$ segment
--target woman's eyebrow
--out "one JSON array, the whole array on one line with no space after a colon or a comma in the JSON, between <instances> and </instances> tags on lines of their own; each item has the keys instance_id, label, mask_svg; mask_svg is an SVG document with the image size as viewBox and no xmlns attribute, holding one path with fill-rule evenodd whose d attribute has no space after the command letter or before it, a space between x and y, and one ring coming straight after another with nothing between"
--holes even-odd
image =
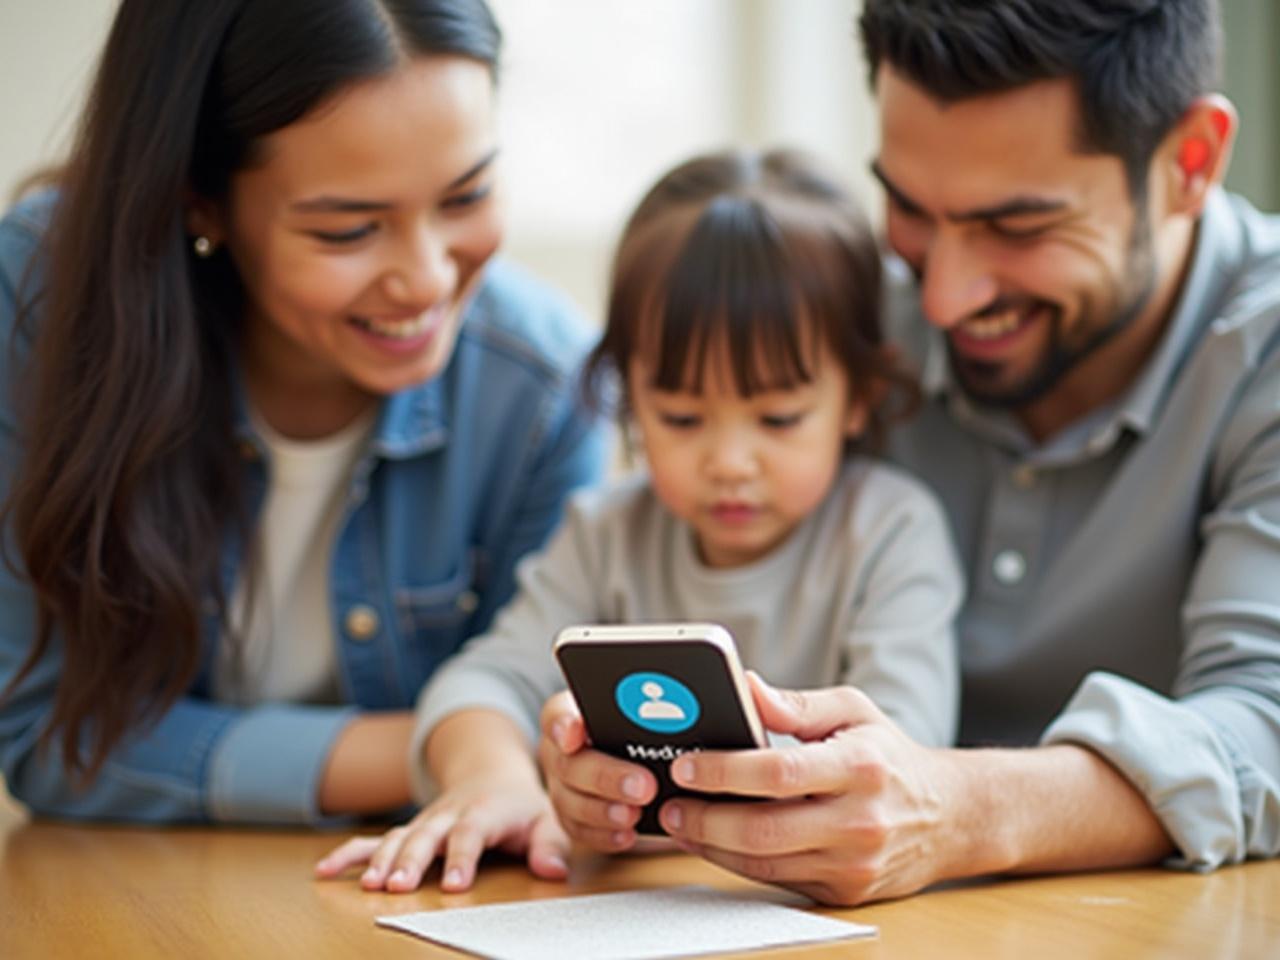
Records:
<instances>
[{"instance_id":1,"label":"woman's eyebrow","mask_svg":"<svg viewBox=\"0 0 1280 960\"><path fill-rule=\"evenodd\" d=\"M393 203L383 200L349 198L331 195L321 195L293 202L290 207L293 211L303 213L358 213L381 212L391 208ZM473 179L491 165L499 154L496 147L445 186L445 190L450 191Z\"/></svg>"}]
</instances>

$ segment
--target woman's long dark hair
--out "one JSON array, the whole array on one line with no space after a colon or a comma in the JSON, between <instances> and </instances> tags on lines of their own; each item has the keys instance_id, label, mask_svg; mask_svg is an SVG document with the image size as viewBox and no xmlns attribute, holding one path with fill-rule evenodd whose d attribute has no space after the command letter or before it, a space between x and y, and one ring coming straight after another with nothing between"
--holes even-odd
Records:
<instances>
[{"instance_id":1,"label":"woman's long dark hair","mask_svg":"<svg viewBox=\"0 0 1280 960\"><path fill-rule=\"evenodd\" d=\"M41 742L59 741L67 770L92 777L128 730L157 718L188 689L201 663L201 597L213 596L226 622L219 572L221 552L244 518L240 468L233 441L233 384L242 292L229 256L195 259L185 228L186 209L194 196L220 201L236 171L252 164L262 137L291 124L349 84L388 73L412 56L454 53L496 67L502 35L483 0L123 0L104 49L44 248L47 279L38 293L22 298L18 337L33 343L18 395L21 455L3 515L35 595L38 621L30 652L4 693L12 692L56 642L63 650L56 695Z\"/></svg>"}]
</instances>

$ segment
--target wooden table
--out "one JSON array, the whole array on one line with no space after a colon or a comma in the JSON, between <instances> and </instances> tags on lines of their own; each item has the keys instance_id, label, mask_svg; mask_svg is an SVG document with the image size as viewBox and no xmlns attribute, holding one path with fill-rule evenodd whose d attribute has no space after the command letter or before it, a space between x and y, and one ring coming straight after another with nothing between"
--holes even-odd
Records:
<instances>
[{"instance_id":1,"label":"wooden table","mask_svg":"<svg viewBox=\"0 0 1280 960\"><path fill-rule=\"evenodd\" d=\"M576 859L568 885L535 881L514 862L486 866L475 890L463 895L442 895L432 886L409 895L364 894L353 881L312 881L311 866L340 837L307 831L227 829L146 829L33 822L0 806L0 956L6 960L74 958L351 958L455 958L464 955L373 924L381 914L697 882L738 890L750 885L700 861L680 855ZM984 960L1054 960L1058 958L1280 958L1280 862L1247 864L1204 877L1152 870L970 884L934 890L903 901L828 913L880 927L879 939L788 949L772 953L793 960L916 958L980 958Z\"/></svg>"}]
</instances>

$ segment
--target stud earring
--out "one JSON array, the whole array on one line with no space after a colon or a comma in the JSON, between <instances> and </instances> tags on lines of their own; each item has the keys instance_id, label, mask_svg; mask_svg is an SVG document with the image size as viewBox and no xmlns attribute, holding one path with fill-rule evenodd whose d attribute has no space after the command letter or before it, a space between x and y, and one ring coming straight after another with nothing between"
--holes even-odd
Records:
<instances>
[{"instance_id":1,"label":"stud earring","mask_svg":"<svg viewBox=\"0 0 1280 960\"><path fill-rule=\"evenodd\" d=\"M202 259L206 259L212 256L215 248L214 242L208 237L203 235L198 235L193 242L193 246L195 254Z\"/></svg>"}]
</instances>

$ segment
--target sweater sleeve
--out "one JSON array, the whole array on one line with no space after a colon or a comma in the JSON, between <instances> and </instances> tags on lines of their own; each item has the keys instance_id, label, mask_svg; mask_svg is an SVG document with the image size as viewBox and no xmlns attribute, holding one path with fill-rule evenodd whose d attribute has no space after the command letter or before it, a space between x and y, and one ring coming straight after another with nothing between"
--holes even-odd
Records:
<instances>
[{"instance_id":1,"label":"sweater sleeve","mask_svg":"<svg viewBox=\"0 0 1280 960\"><path fill-rule=\"evenodd\" d=\"M422 760L424 747L436 725L450 714L467 709L488 709L507 715L523 730L531 745L537 741L542 704L565 685L551 650L555 635L567 625L599 621L603 615L598 597L600 522L593 509L594 498L589 494L572 499L563 521L543 550L527 556L517 567L517 594L498 614L490 631L471 640L434 675L419 697L409 759L415 799L425 804L437 791Z\"/></svg>"},{"instance_id":2,"label":"sweater sleeve","mask_svg":"<svg viewBox=\"0 0 1280 960\"><path fill-rule=\"evenodd\" d=\"M865 692L883 711L917 741L930 746L951 745L957 732L959 703L959 667L954 622L963 598L963 579L943 511L932 495L921 485L899 474L889 486L891 500L867 505L876 518L869 531L855 538L855 546L865 557L859 565L863 579L843 629L847 666L842 680Z\"/></svg>"}]
</instances>

